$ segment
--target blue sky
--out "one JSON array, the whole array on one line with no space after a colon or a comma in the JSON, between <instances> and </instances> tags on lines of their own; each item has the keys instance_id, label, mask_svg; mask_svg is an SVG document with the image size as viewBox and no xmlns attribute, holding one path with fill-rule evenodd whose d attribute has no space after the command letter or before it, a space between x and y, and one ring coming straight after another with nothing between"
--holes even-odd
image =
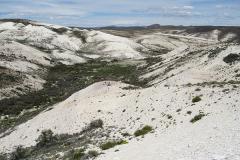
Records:
<instances>
[{"instance_id":1,"label":"blue sky","mask_svg":"<svg viewBox=\"0 0 240 160\"><path fill-rule=\"evenodd\" d=\"M81 26L86 27L116 25L124 26L141 25L147 25L157 23L164 25L240 25L240 0L0 0L0 18L21 18L35 20L43 22L51 23L69 26Z\"/></svg>"}]
</instances>

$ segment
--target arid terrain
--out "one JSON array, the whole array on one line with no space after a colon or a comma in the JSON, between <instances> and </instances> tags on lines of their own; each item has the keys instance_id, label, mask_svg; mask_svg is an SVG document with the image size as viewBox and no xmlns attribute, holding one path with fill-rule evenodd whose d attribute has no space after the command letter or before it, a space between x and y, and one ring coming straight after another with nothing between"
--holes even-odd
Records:
<instances>
[{"instance_id":1,"label":"arid terrain","mask_svg":"<svg viewBox=\"0 0 240 160\"><path fill-rule=\"evenodd\" d=\"M7 160L84 160L88 159L105 160L240 160L240 154L240 41L240 27L208 26L166 26L154 25L146 27L115 27L89 28L67 27L19 19L11 20L0 20L0 160Z\"/></svg>"}]
</instances>

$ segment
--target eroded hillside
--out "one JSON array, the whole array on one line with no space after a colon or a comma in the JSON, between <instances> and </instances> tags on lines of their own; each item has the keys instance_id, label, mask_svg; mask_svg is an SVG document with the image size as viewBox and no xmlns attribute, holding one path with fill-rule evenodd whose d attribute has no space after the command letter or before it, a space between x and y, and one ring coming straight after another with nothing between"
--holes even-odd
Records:
<instances>
[{"instance_id":1,"label":"eroded hillside","mask_svg":"<svg viewBox=\"0 0 240 160\"><path fill-rule=\"evenodd\" d=\"M5 21L0 23L0 52L1 56L0 67L1 80L0 95L1 127L0 150L3 159L37 159L41 160L50 159L97 159L108 160L119 159L130 160L135 159L144 160L148 159L155 160L164 159L168 160L179 159L193 160L231 159L236 160L240 158L239 152L240 148L239 142L240 130L239 122L240 66L240 47L237 41L238 34L222 28L202 30L190 28L175 28L128 30L85 30L26 21Z\"/></svg>"}]
</instances>

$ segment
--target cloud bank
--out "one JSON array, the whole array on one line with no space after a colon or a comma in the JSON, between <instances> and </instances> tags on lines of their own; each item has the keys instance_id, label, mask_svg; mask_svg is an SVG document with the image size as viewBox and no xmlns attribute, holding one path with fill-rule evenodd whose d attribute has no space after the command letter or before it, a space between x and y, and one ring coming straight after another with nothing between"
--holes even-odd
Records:
<instances>
[{"instance_id":1,"label":"cloud bank","mask_svg":"<svg viewBox=\"0 0 240 160\"><path fill-rule=\"evenodd\" d=\"M240 0L167 0L123 0L48 0L0 0L0 18L21 18L35 20L50 23L72 26L94 27L98 26L119 25L125 26L134 25L147 25L157 23L164 25L240 25Z\"/></svg>"}]
</instances>

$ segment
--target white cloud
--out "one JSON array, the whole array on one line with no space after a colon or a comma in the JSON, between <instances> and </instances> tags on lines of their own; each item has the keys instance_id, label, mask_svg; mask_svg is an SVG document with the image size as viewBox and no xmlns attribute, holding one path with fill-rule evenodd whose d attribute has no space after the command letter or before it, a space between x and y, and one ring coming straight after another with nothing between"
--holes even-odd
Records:
<instances>
[{"instance_id":1,"label":"white cloud","mask_svg":"<svg viewBox=\"0 0 240 160\"><path fill-rule=\"evenodd\" d=\"M135 25L139 23L138 21L129 19L130 20L125 20L122 19L118 20L114 20L112 21L112 25Z\"/></svg>"},{"instance_id":2,"label":"white cloud","mask_svg":"<svg viewBox=\"0 0 240 160\"><path fill-rule=\"evenodd\" d=\"M215 8L219 9L232 10L238 10L239 12L239 8L240 6L238 5L234 5L230 4L226 5L218 4L219 5L215 5Z\"/></svg>"},{"instance_id":3,"label":"white cloud","mask_svg":"<svg viewBox=\"0 0 240 160\"><path fill-rule=\"evenodd\" d=\"M139 25L155 23L168 24L204 24L213 23L217 16L220 22L221 20L224 24L226 20L221 17L229 17L226 23L230 22L240 23L240 10L239 12L240 2L228 3L216 1L209 3L211 0L152 0L99 0L25 0L0 0L0 18L22 18L43 21L49 23L55 23L65 25L94 26L119 25ZM184 21L185 17L189 19ZM222 14L227 13L229 14Z\"/></svg>"},{"instance_id":4,"label":"white cloud","mask_svg":"<svg viewBox=\"0 0 240 160\"><path fill-rule=\"evenodd\" d=\"M216 5L215 7L220 9L225 7L222 5Z\"/></svg>"},{"instance_id":5,"label":"white cloud","mask_svg":"<svg viewBox=\"0 0 240 160\"><path fill-rule=\"evenodd\" d=\"M194 7L193 6L189 6L185 5L187 6L179 6L163 7L157 7L140 10L138 10L135 12L142 14L147 14L152 15L150 14L156 15L168 17L176 17L195 16L199 16L204 15L197 11L194 11Z\"/></svg>"},{"instance_id":6,"label":"white cloud","mask_svg":"<svg viewBox=\"0 0 240 160\"><path fill-rule=\"evenodd\" d=\"M189 10L193 10L195 8L192 6L183 6L183 9Z\"/></svg>"}]
</instances>

